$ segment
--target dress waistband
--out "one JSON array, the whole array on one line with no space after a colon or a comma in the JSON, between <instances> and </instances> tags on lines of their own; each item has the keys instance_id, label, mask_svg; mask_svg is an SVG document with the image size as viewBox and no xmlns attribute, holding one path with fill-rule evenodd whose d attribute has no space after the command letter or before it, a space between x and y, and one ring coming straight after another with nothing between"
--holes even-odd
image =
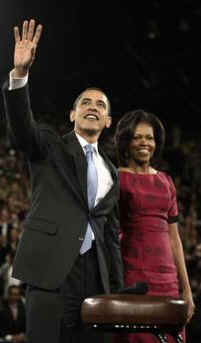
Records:
<instances>
[{"instance_id":1,"label":"dress waistband","mask_svg":"<svg viewBox=\"0 0 201 343\"><path fill-rule=\"evenodd\" d=\"M149 218L138 218L140 219L130 221L128 222L123 222L121 223L121 227L122 231L133 231L133 229L136 229L140 231L163 231L161 232L169 231L169 226L167 220L163 219L160 219L160 218L155 221Z\"/></svg>"}]
</instances>

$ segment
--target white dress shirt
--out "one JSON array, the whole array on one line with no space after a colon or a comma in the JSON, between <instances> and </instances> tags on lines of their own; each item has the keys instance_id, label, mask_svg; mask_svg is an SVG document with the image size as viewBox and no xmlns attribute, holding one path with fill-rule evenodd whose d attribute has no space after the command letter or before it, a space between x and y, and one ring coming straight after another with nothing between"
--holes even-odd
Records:
<instances>
[{"instance_id":1,"label":"white dress shirt","mask_svg":"<svg viewBox=\"0 0 201 343\"><path fill-rule=\"evenodd\" d=\"M113 181L109 170L104 160L99 153L98 150L97 142L91 144L94 148L93 158L97 172L98 180L97 192L94 206L96 206L104 197L108 192L112 186L113 185ZM86 154L84 147L89 144L83 137L76 133L75 133L80 144L85 154ZM95 239L93 231L92 232L92 240L94 240Z\"/></svg>"},{"instance_id":2,"label":"white dress shirt","mask_svg":"<svg viewBox=\"0 0 201 343\"><path fill-rule=\"evenodd\" d=\"M97 170L98 180L98 184L96 197L95 202L95 206L101 201L108 192L112 186L113 182L109 169L101 155L99 154L98 149L97 142L96 142L92 144L90 144L94 147L95 151L93 155L94 162ZM82 148L83 148L84 154L85 152L84 147L88 144L89 144L83 137L76 133L75 133Z\"/></svg>"}]
</instances>

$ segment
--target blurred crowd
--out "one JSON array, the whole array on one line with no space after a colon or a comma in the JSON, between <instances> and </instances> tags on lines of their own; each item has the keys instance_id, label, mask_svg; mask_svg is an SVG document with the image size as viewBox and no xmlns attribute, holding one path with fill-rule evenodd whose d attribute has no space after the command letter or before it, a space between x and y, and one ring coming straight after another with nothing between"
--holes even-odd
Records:
<instances>
[{"instance_id":1,"label":"blurred crowd","mask_svg":"<svg viewBox=\"0 0 201 343\"><path fill-rule=\"evenodd\" d=\"M18 312L23 313L22 308L25 301L25 285L12 277L12 265L17 246L24 229L24 219L29 208L31 192L30 192L29 169L26 161L21 153L15 149L7 138L3 137L0 141L0 341L7 341L11 340L17 342L24 342L25 319L22 314L22 325L16 329L15 325L5 325L5 314L8 315L8 307L12 315L7 317L7 322L12 322L13 315L12 309L14 303L19 307ZM195 315L191 322L187 327L187 334L190 336L188 342L193 342L201 337L200 321L201 311L201 237L200 229L201 227L201 210L200 206L201 202L201 159L199 155L199 148L197 142L187 141L184 143L173 140L165 150L163 164L174 180L177 191L179 211L180 215L179 220L179 224L180 232L184 247L186 261L192 289L195 300L197 306ZM112 154L111 145L112 135L106 141L105 145L106 151L110 155ZM115 164L114 156L111 156L114 162ZM61 132L64 129L62 125Z\"/></svg>"},{"instance_id":2,"label":"blurred crowd","mask_svg":"<svg viewBox=\"0 0 201 343\"><path fill-rule=\"evenodd\" d=\"M29 208L30 194L30 190L27 167L22 155L14 149L11 146L8 140L5 137L0 143L0 341L5 342L11 341L14 342L25 342L25 296L25 286L19 280L12 278L12 271L13 261L20 238L23 231L23 227L24 219Z\"/></svg>"}]
</instances>

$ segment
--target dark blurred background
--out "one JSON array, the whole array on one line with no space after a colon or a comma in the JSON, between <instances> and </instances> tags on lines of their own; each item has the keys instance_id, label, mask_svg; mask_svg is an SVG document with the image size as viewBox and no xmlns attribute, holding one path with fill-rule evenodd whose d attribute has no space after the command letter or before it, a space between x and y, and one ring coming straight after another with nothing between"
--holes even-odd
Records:
<instances>
[{"instance_id":1,"label":"dark blurred background","mask_svg":"<svg viewBox=\"0 0 201 343\"><path fill-rule=\"evenodd\" d=\"M116 118L129 109L134 108L146 108L160 116L167 126L178 125L182 130L182 134L186 137L199 135L200 113L201 107L200 86L200 56L201 2L194 0L178 0L173 2L152 0L147 1L143 0L134 2L125 0L116 2L103 0L99 3L87 1L43 1L7 0L0 5L1 57L0 74L4 75L13 65L12 61L13 43L13 25L21 25L22 20L33 18L42 23L44 28L38 51L38 55L31 72L32 98L32 105L35 112L46 112L57 113L58 120L63 120L75 96L85 87L93 85L103 87L110 97Z\"/></svg>"},{"instance_id":2,"label":"dark blurred background","mask_svg":"<svg viewBox=\"0 0 201 343\"><path fill-rule=\"evenodd\" d=\"M125 112L131 109L143 108L158 115L167 130L167 138L163 161L173 178L177 189L180 214L180 227L191 284L197 307L196 314L187 329L189 343L199 342L201 337L201 236L200 232L201 226L201 137L200 133L201 121L200 67L201 61L201 1L191 0L160 1L156 0L126 1L104 1L99 2L81 1L37 0L33 1L17 0L7 0L0 3L0 80L13 68L13 27L21 24L23 20L33 18L44 27L35 62L30 72L30 86L33 110L37 119L52 124L61 134L66 128L64 123L68 123L68 113L76 96L87 87L94 86L102 88L110 98L112 104L113 126L108 135L107 151L110 152L110 141L117 122ZM17 229L19 237L23 229L23 220L29 206L30 192L23 156L16 152L5 136L4 115L2 99L0 96L1 132L0 158L0 226L6 223ZM7 296L3 280L2 296ZM14 242L18 241L14 232ZM4 236L2 246L6 246ZM1 279L1 261L0 262L0 277ZM5 269L5 260L2 264ZM10 261L9 268L13 266Z\"/></svg>"}]
</instances>

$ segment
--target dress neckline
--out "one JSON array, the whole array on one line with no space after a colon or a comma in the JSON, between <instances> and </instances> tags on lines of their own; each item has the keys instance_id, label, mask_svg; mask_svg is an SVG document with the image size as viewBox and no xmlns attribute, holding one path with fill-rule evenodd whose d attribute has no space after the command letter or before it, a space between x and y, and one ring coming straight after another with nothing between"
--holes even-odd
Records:
<instances>
[{"instance_id":1,"label":"dress neckline","mask_svg":"<svg viewBox=\"0 0 201 343\"><path fill-rule=\"evenodd\" d=\"M135 173L134 171L124 170L120 170L117 172L122 173L127 173L133 175L148 176L153 176L154 174L154 176L159 174L161 172L159 171L155 172L157 173Z\"/></svg>"}]
</instances>

